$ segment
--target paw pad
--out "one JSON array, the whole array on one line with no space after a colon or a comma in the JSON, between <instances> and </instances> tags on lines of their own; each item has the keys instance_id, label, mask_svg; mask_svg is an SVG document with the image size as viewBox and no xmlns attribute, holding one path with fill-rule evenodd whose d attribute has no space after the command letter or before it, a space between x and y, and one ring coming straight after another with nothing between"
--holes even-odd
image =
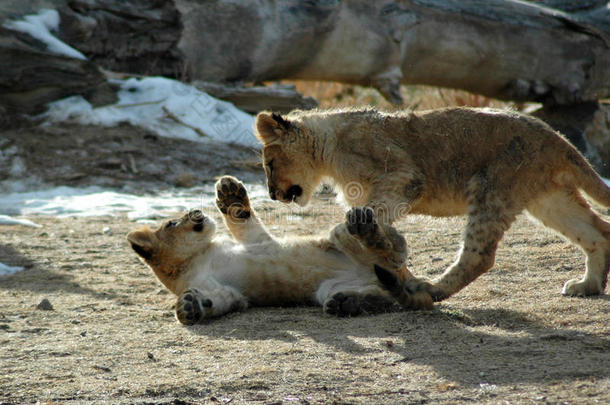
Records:
<instances>
[{"instance_id":1,"label":"paw pad","mask_svg":"<svg viewBox=\"0 0 610 405\"><path fill-rule=\"evenodd\" d=\"M188 290L180 296L176 308L176 316L180 322L186 325L192 325L199 322L205 316L204 312L206 308L212 308L212 301L208 299L200 299L197 296L197 292L193 290Z\"/></svg>"},{"instance_id":2,"label":"paw pad","mask_svg":"<svg viewBox=\"0 0 610 405\"><path fill-rule=\"evenodd\" d=\"M250 217L250 207L247 192L243 184L233 177L225 176L218 181L216 185L216 192L217 196L216 203L219 209L223 214L232 216L233 218L246 219Z\"/></svg>"},{"instance_id":3,"label":"paw pad","mask_svg":"<svg viewBox=\"0 0 610 405\"><path fill-rule=\"evenodd\" d=\"M346 219L348 231L353 235L365 236L375 232L378 226L374 216L374 211L368 207L356 207L347 212Z\"/></svg>"}]
</instances>

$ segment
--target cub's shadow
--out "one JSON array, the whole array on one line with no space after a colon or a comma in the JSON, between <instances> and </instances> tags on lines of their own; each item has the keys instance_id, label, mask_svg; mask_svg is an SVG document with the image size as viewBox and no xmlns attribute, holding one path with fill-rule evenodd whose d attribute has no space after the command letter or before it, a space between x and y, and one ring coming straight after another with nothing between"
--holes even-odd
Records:
<instances>
[{"instance_id":1,"label":"cub's shadow","mask_svg":"<svg viewBox=\"0 0 610 405\"><path fill-rule=\"evenodd\" d=\"M322 315L320 308L268 309L252 309L247 312L211 321L207 324L191 327L192 333L217 338L248 340L252 341L273 339L297 343L302 337L308 337L319 343L354 355L356 360L359 356L371 356L383 359L400 373L401 368L414 364L430 366L443 378L470 386L477 386L482 383L501 385L559 380L573 380L592 377L605 378L610 377L610 369L601 365L610 363L610 339L575 330L550 328L531 318L531 314L502 309L476 309L456 312L445 305L433 311L404 312L366 317L336 318ZM363 346L357 342L358 338L379 338L378 346ZM385 360L388 350L395 354L393 361Z\"/></svg>"}]
</instances>

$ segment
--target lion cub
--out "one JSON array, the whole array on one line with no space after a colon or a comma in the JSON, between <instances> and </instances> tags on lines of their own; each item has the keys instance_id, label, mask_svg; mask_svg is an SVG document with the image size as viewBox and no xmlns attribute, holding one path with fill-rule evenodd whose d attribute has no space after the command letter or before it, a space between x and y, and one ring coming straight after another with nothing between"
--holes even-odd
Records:
<instances>
[{"instance_id":1,"label":"lion cub","mask_svg":"<svg viewBox=\"0 0 610 405\"><path fill-rule=\"evenodd\" d=\"M179 219L169 220L155 231L145 228L129 233L127 238L132 248L171 292L177 295L176 316L181 323L190 325L211 317L216 317L254 305L258 306L307 304L322 305L325 313L341 316L349 316L390 310L397 303L379 284L371 269L375 262L393 268L402 266L403 277L410 276L404 265L407 254L404 239L391 228L377 224L371 212L355 209L347 214L348 222L335 227L325 239L299 238L280 240L273 238L259 221L249 202L246 189L236 178L226 176L216 183L217 205L235 241L214 237L216 226L213 220L195 209Z\"/></svg>"},{"instance_id":2,"label":"lion cub","mask_svg":"<svg viewBox=\"0 0 610 405\"><path fill-rule=\"evenodd\" d=\"M330 178L341 190L348 205L372 207L380 223L389 224L408 213L438 216L469 215L462 248L457 261L432 283L411 278L400 286L390 272L378 266L377 273L398 299L408 306L419 307L424 306L412 297L414 291L425 291L435 301L443 300L460 290L493 266L498 243L517 215L524 210L547 226L554 229L582 248L587 257L584 279L567 281L562 294L583 296L604 293L610 264L610 224L599 217L581 195L580 190L604 206L610 206L610 189L577 150L559 134L540 120L515 112L490 109L449 108L429 111L388 113L366 110L295 111L285 116L261 112L256 119L257 135L263 143L263 159L271 198L305 205L322 180Z\"/></svg>"}]
</instances>

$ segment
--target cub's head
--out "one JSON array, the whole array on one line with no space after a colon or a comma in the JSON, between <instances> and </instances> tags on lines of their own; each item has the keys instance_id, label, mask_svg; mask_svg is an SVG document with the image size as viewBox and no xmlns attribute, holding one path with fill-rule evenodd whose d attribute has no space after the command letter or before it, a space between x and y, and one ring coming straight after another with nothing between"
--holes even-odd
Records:
<instances>
[{"instance_id":1,"label":"cub's head","mask_svg":"<svg viewBox=\"0 0 610 405\"><path fill-rule=\"evenodd\" d=\"M300 127L299 123L274 113L261 112L256 119L256 134L263 144L262 153L264 168L266 173L268 189L271 199L286 203L295 202L303 207L307 204L320 181L321 177L319 167L315 160L316 148L316 142L308 134L304 128Z\"/></svg>"},{"instance_id":2,"label":"cub's head","mask_svg":"<svg viewBox=\"0 0 610 405\"><path fill-rule=\"evenodd\" d=\"M157 229L144 228L128 233L127 238L131 247L136 253L155 273L161 282L174 293L176 281L185 267L190 258L206 250L215 232L216 226L214 221L199 210L192 210L180 218L168 220Z\"/></svg>"}]
</instances>

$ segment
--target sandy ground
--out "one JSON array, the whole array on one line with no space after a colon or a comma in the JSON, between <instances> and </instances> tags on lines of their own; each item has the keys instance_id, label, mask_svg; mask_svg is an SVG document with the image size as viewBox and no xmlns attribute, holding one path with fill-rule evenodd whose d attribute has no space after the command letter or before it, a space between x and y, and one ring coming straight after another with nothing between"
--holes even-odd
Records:
<instances>
[{"instance_id":1,"label":"sandy ground","mask_svg":"<svg viewBox=\"0 0 610 405\"><path fill-rule=\"evenodd\" d=\"M610 300L608 295L586 299L561 297L560 288L566 280L582 275L584 255L551 232L520 217L501 244L495 268L461 292L429 311L402 312L343 319L323 315L320 308L254 308L190 328L179 325L173 316L173 298L128 248L124 234L139 226L125 217L59 218L36 217L42 228L7 226L0 228L0 262L27 267L22 273L0 278L0 404L112 403L185 404L198 403L296 404L485 403L610 403ZM441 220L412 216L397 225L409 240L411 269L418 275L436 276L454 259L464 219ZM318 201L308 209L293 209L273 203L256 207L275 235L289 235L322 232L343 219L342 208L329 201ZM53 310L36 309L44 298L50 300Z\"/></svg>"},{"instance_id":2,"label":"sandy ground","mask_svg":"<svg viewBox=\"0 0 610 405\"><path fill-rule=\"evenodd\" d=\"M44 227L0 226L0 263L26 267L21 273L0 278L0 404L115 403L181 404L204 403L301 404L316 403L361 404L420 403L610 403L610 301L608 295L586 299L561 297L562 283L583 273L584 257L578 250L549 231L520 218L502 242L494 269L453 297L427 312L402 312L344 319L323 315L320 308L255 308L193 327L180 326L173 316L174 299L130 250L124 235L139 226L124 216L79 218L31 217ZM92 184L135 192L191 186L223 174L233 174L248 182L262 181L262 171L245 171L257 157L252 151L167 140L128 126L107 129L65 125L46 128L21 128L3 132L0 137L0 181L9 185L16 181L28 187L62 184L78 187ZM464 218L441 220L414 216L397 223L409 242L411 270L418 275L437 276L455 259ZM343 219L343 208L328 200L319 200L304 210L271 203L254 205L275 236L304 235L324 232ZM53 310L36 308L46 298ZM212 207L204 210L220 219Z\"/></svg>"}]
</instances>

